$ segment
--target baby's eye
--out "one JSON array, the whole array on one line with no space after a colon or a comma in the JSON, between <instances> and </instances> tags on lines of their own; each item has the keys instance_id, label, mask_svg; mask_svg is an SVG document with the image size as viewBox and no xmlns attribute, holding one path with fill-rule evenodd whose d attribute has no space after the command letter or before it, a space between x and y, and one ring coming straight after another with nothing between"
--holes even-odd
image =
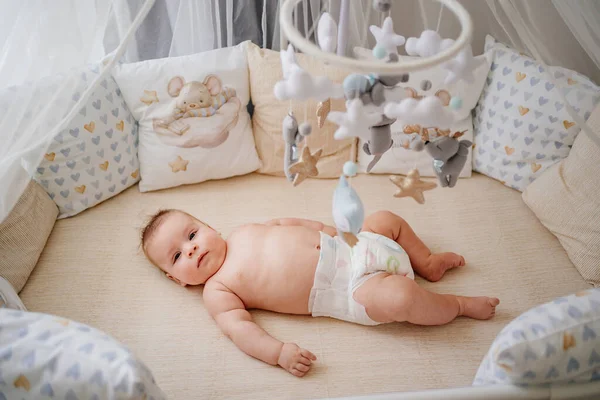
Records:
<instances>
[{"instance_id":1,"label":"baby's eye","mask_svg":"<svg viewBox=\"0 0 600 400\"><path fill-rule=\"evenodd\" d=\"M181 252L177 252L174 257L174 258L173 262L175 263L177 261L181 254Z\"/></svg>"},{"instance_id":2,"label":"baby's eye","mask_svg":"<svg viewBox=\"0 0 600 400\"><path fill-rule=\"evenodd\" d=\"M192 240L195 236L196 232L192 232L191 234L190 232L189 239L190 240Z\"/></svg>"},{"instance_id":3,"label":"baby's eye","mask_svg":"<svg viewBox=\"0 0 600 400\"><path fill-rule=\"evenodd\" d=\"M184 104L187 104L186 100L185 102L184 100Z\"/></svg>"}]
</instances>

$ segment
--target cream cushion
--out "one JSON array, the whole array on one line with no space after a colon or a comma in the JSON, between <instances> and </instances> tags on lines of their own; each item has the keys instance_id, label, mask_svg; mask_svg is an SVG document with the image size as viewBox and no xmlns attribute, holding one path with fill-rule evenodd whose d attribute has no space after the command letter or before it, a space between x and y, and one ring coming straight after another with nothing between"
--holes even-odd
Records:
<instances>
[{"instance_id":1,"label":"cream cushion","mask_svg":"<svg viewBox=\"0 0 600 400\"><path fill-rule=\"evenodd\" d=\"M0 223L0 276L4 277L14 288L18 293L22 289L35 266L55 223L58 213L58 207L39 184L32 180L28 185L15 206L6 219Z\"/></svg>"},{"instance_id":2,"label":"cream cushion","mask_svg":"<svg viewBox=\"0 0 600 400\"><path fill-rule=\"evenodd\" d=\"M523 194L523 199L540 220L560 241L573 263L585 280L596 286L600 286L600 147L590 139L586 133L581 131L575 140L568 157L550 168L537 180L528 187ZM597 106L587 122L594 134L600 137L600 106Z\"/></svg>"},{"instance_id":3,"label":"cream cushion","mask_svg":"<svg viewBox=\"0 0 600 400\"><path fill-rule=\"evenodd\" d=\"M247 174L258 169L260 165L253 138L249 115L246 108L249 101L248 70L246 52L247 41L232 47L221 48L189 55L148 60L120 65L113 69L113 75L131 112L139 124L139 157L141 180L138 187L142 192ZM210 87L211 100L221 106L200 107L201 98L206 95ZM186 103L199 108L188 109L186 113L181 112Z\"/></svg>"},{"instance_id":4,"label":"cream cushion","mask_svg":"<svg viewBox=\"0 0 600 400\"><path fill-rule=\"evenodd\" d=\"M438 283L417 280L423 287L442 293L497 296L502 300L494 319L485 322L461 318L446 326L430 327L396 324L368 327L330 319L282 315L260 311L251 311L258 324L280 340L292 341L314 352L319 359L313 371L301 380L278 368L268 366L240 352L219 330L204 308L201 287L181 288L169 280L146 260L139 246L139 228L151 213L168 206L187 210L226 235L240 224L286 216L309 218L331 224L331 197L336 181L311 178L294 189L284 178L256 174L145 193L134 187L76 217L58 221L37 266L21 294L26 306L33 311L54 313L99 328L124 343L144 361L170 399L226 398L231 399L309 399L470 385L491 343L504 326L527 309L588 287L571 263L557 239L541 225L533 213L524 205L519 193L477 173L470 179L460 180L455 188L425 192L426 206L392 196L395 189L386 176L360 175L351 181L363 200L367 213L386 208L404 217L433 251L454 251L465 255L467 266L450 272Z\"/></svg>"},{"instance_id":5,"label":"cream cushion","mask_svg":"<svg viewBox=\"0 0 600 400\"><path fill-rule=\"evenodd\" d=\"M283 176L284 144L281 133L282 121L289 111L290 102L277 100L273 93L273 87L279 80L283 79L279 52L266 49L262 49L255 45L249 45L247 50L250 79L251 100L254 107L252 119L252 126L257 150L262 163L259 173L279 176ZM331 178L340 176L344 162L355 158L356 139L349 139L340 141L333 138L333 134L338 126L327 120L320 130L317 124L316 110L318 102L310 100L301 102L297 101L292 101L292 110L299 124L303 122L306 108L307 119L312 125L312 134L307 138L310 149L323 148L323 153L318 164L319 178ZM313 58L300 54L296 54L296 59L299 65L315 76L326 76L336 83L342 83L345 77L352 72L327 65ZM331 99L331 111L345 111L345 104L344 99Z\"/></svg>"}]
</instances>

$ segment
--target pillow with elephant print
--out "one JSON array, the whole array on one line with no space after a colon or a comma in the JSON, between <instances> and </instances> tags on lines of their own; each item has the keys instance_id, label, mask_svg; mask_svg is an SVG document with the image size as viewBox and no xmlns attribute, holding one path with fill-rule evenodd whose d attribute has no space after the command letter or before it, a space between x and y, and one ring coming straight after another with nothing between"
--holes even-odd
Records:
<instances>
[{"instance_id":1,"label":"pillow with elephant print","mask_svg":"<svg viewBox=\"0 0 600 400\"><path fill-rule=\"evenodd\" d=\"M436 172L432 158L426 151L416 152L411 149L415 139L421 136L422 140L429 140L444 136L451 136L459 140L473 141L473 127L471 111L476 105L486 78L490 63L489 58L484 55L476 57L480 65L474 70L474 81L469 83L462 80L450 85L443 84L448 72L440 66L421 71L416 71L408 74L408 82L398 84L405 89L407 96L417 99L432 95L438 97L444 106L448 107L452 96L462 99L462 106L457 110L453 110L455 117L455 123L448 129L443 130L435 127L423 127L419 125L409 125L397 119L391 126L392 147L384 153L379 160L369 169L369 165L374 162L375 157L369 154L369 150L363 141L359 141L358 160L360 172L380 173L405 174L414 168L418 168L421 176L436 177ZM459 173L459 177L466 178L470 177L472 173L472 153L469 149L466 162ZM360 59L375 60L371 50L355 46L354 51L355 56ZM400 60L411 60L415 57L401 56Z\"/></svg>"},{"instance_id":2,"label":"pillow with elephant print","mask_svg":"<svg viewBox=\"0 0 600 400\"><path fill-rule=\"evenodd\" d=\"M583 75L561 67L548 67L548 71L537 61L498 42L488 34L485 49L493 61L474 115L474 139L473 166L474 170L491 177L516 190L522 191L548 168L568 156L571 147L580 129L567 111L561 93L580 116L586 121L600 98L600 88Z\"/></svg>"},{"instance_id":3,"label":"pillow with elephant print","mask_svg":"<svg viewBox=\"0 0 600 400\"><path fill-rule=\"evenodd\" d=\"M140 191L144 192L246 174L258 169L260 164L252 133L249 114L246 107L249 101L249 84L246 51L247 42L234 46L186 56L151 60L129 64L122 64L114 69L113 75L120 87L126 102L139 124Z\"/></svg>"}]
</instances>

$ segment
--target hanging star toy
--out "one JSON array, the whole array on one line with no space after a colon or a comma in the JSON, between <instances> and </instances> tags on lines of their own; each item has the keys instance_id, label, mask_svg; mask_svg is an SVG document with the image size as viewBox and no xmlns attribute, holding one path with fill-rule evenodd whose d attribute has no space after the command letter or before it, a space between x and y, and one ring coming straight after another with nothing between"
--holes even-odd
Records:
<instances>
[{"instance_id":1,"label":"hanging star toy","mask_svg":"<svg viewBox=\"0 0 600 400\"><path fill-rule=\"evenodd\" d=\"M289 172L295 175L293 182L293 187L297 186L309 177L316 177L319 173L316 165L320 158L322 154L322 149L318 149L316 152L311 154L311 152L308 146L305 146L298 162L294 164L289 167Z\"/></svg>"},{"instance_id":2,"label":"hanging star toy","mask_svg":"<svg viewBox=\"0 0 600 400\"><path fill-rule=\"evenodd\" d=\"M437 183L422 181L418 169L412 169L407 175L406 177L394 176L395 175L390 176L390 180L399 188L394 195L395 198L411 197L420 204L424 204L425 200L423 192L429 190L431 190L437 187Z\"/></svg>"},{"instance_id":3,"label":"hanging star toy","mask_svg":"<svg viewBox=\"0 0 600 400\"><path fill-rule=\"evenodd\" d=\"M397 47L402 45L405 43L405 39L403 36L399 35L394 32L393 22L392 18L388 16L384 21L381 28L375 25L371 25L369 29L375 39L377 44L376 47L382 48L388 53L397 53Z\"/></svg>"},{"instance_id":4,"label":"hanging star toy","mask_svg":"<svg viewBox=\"0 0 600 400\"><path fill-rule=\"evenodd\" d=\"M474 83L474 72L481 64L486 61L482 58L475 58L473 55L471 46L469 45L460 51L456 57L445 63L441 67L449 71L444 82L447 85L463 80L468 83Z\"/></svg>"},{"instance_id":5,"label":"hanging star toy","mask_svg":"<svg viewBox=\"0 0 600 400\"><path fill-rule=\"evenodd\" d=\"M360 99L356 98L347 102L347 112L331 111L326 118L340 126L333 135L336 140L342 140L353 137L358 137L366 141L371 140L371 133L370 128L376 124L381 120L381 115L373 112L368 112Z\"/></svg>"}]
</instances>

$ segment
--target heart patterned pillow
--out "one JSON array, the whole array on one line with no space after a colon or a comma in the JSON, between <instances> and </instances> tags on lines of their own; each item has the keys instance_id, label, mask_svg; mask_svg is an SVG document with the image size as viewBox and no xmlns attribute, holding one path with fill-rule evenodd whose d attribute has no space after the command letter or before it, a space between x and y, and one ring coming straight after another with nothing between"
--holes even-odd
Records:
<instances>
[{"instance_id":1,"label":"heart patterned pillow","mask_svg":"<svg viewBox=\"0 0 600 400\"><path fill-rule=\"evenodd\" d=\"M522 191L549 167L568 155L575 138L580 130L566 110L561 91L575 111L586 120L600 99L600 88L587 78L573 71L557 67L550 67L548 72L537 61L495 41L491 36L486 36L486 53L492 53L492 64L481 96L475 109L473 166L474 170L499 180L517 190ZM552 74L557 85L548 77L548 73Z\"/></svg>"}]
</instances>

